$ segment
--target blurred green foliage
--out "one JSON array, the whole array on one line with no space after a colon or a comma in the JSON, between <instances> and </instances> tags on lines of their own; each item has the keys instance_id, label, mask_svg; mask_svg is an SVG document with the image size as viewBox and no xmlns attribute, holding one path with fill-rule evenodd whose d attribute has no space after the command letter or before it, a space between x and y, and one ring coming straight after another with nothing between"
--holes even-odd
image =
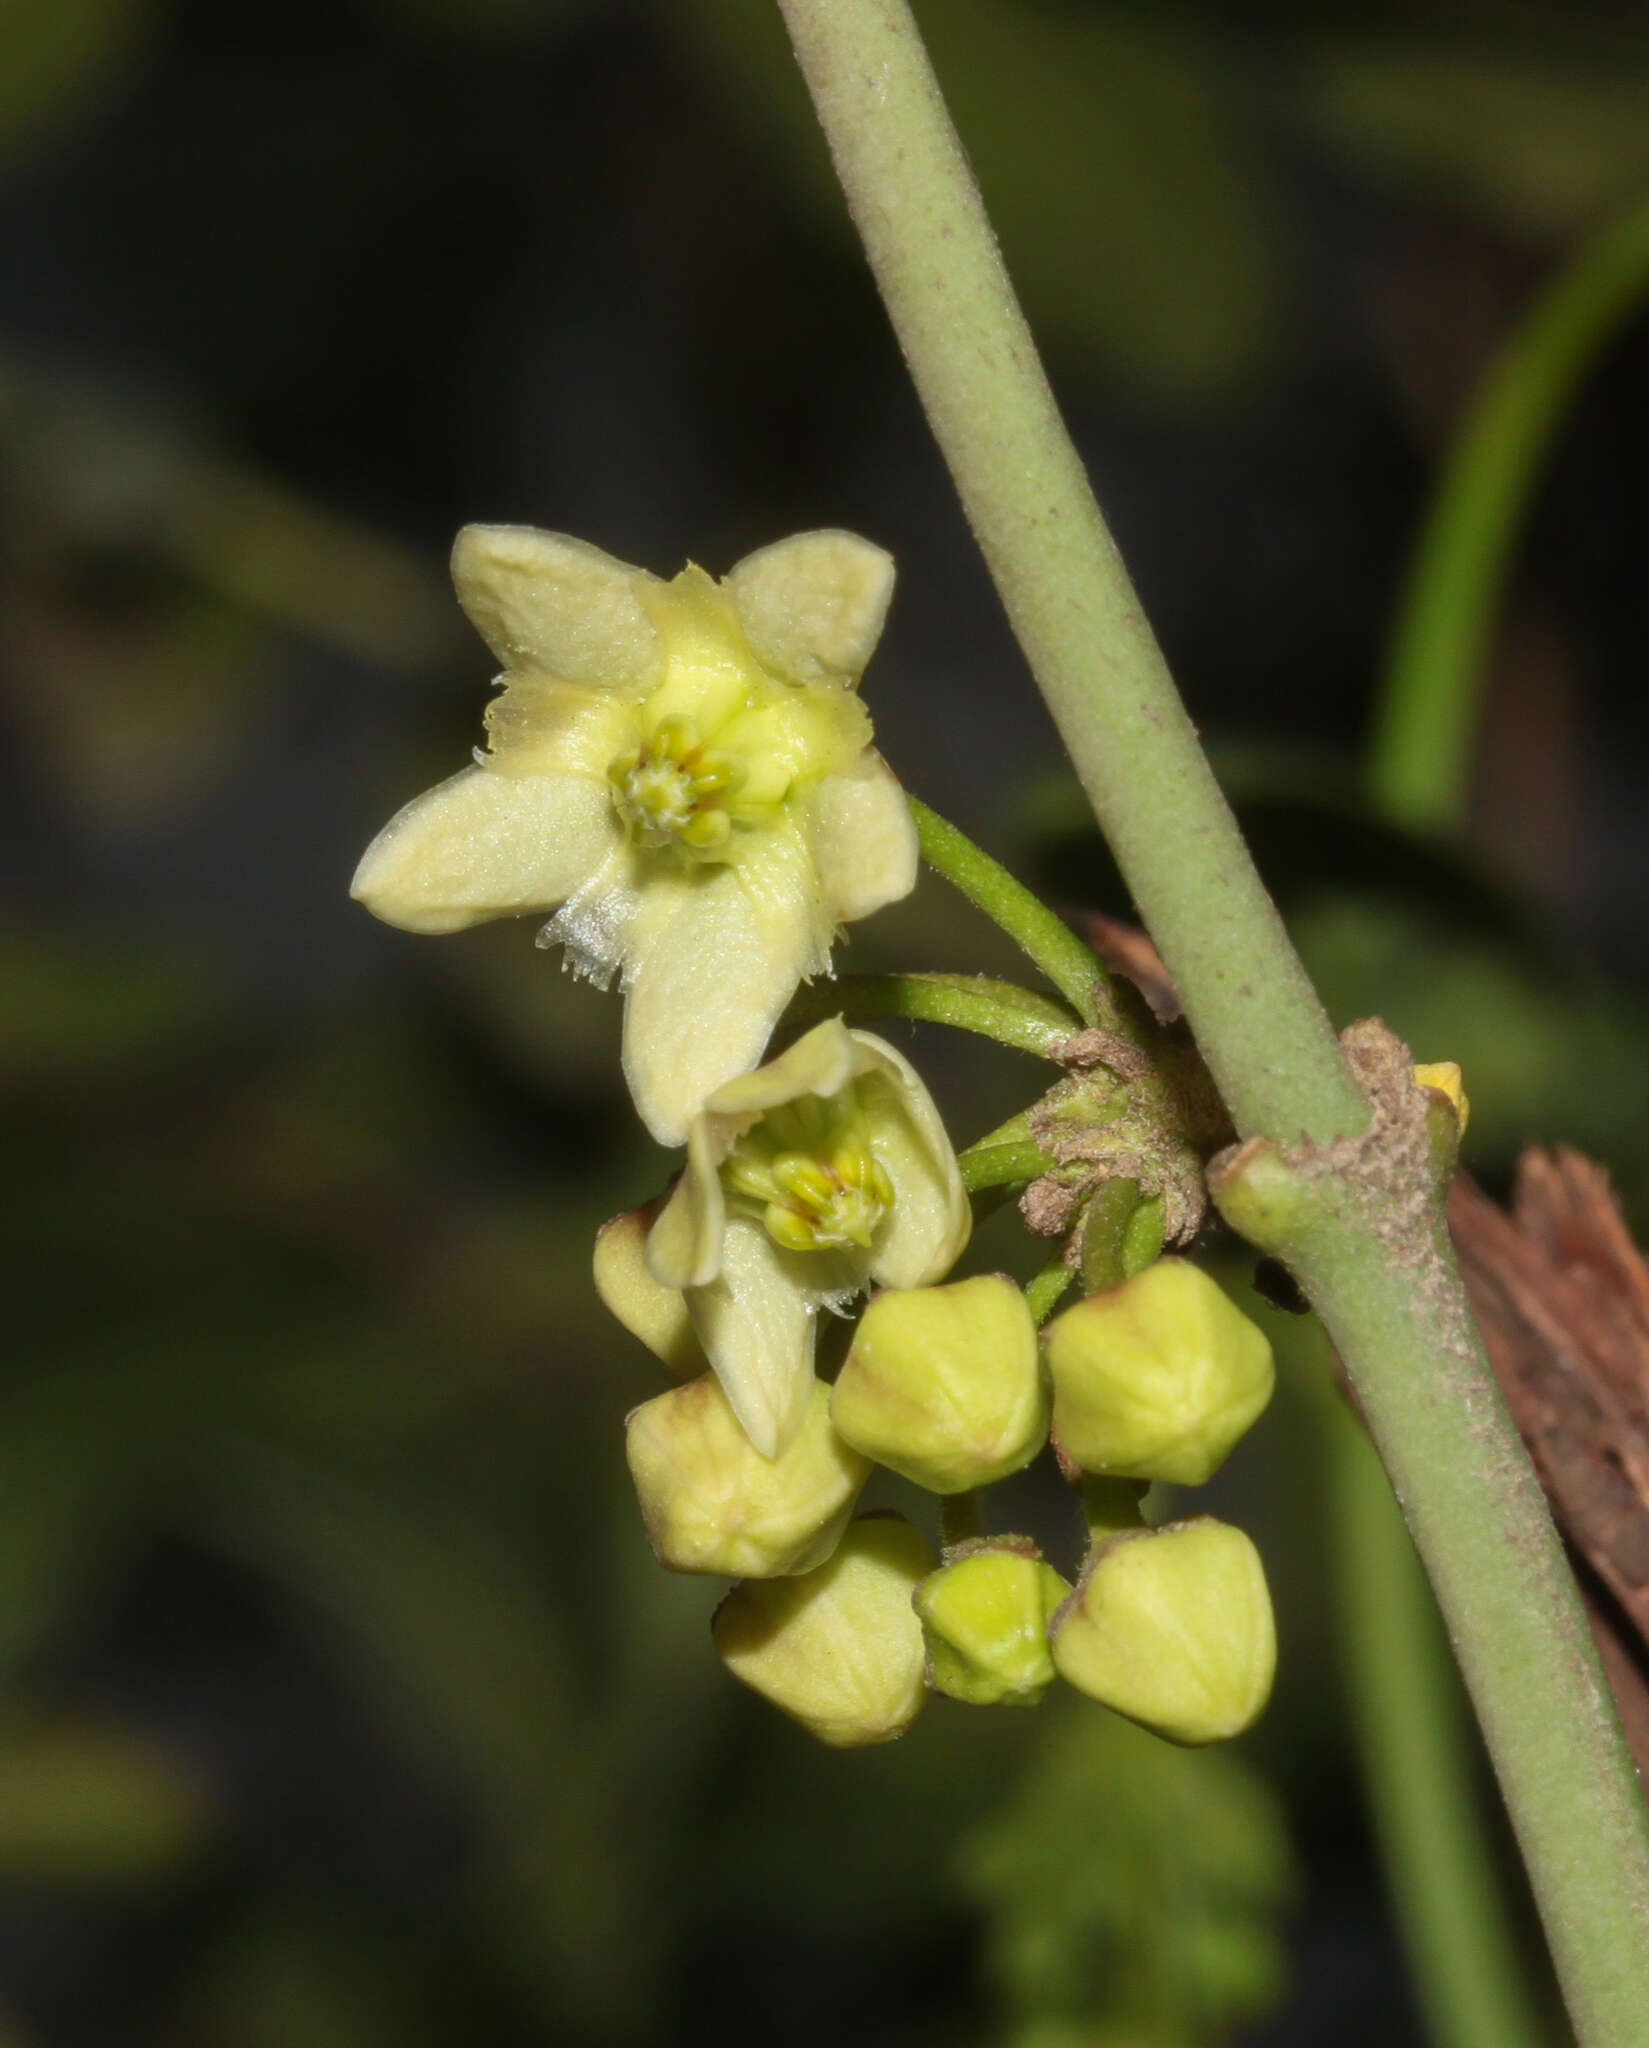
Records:
<instances>
[{"instance_id":1,"label":"blurred green foliage","mask_svg":"<svg viewBox=\"0 0 1649 2048\"><path fill-rule=\"evenodd\" d=\"M1286 1973L1276 1917L1294 1890L1292 1853L1276 1796L1259 1773L1225 1750L1178 1750L1109 1715L1073 1710L1061 1701L1059 1725L1046 1731L1016 1794L999 1815L963 1840L963 1883L990 1914L986 1964L1007 2008L1011 2048L1196 2048L1273 2009Z\"/></svg>"}]
</instances>

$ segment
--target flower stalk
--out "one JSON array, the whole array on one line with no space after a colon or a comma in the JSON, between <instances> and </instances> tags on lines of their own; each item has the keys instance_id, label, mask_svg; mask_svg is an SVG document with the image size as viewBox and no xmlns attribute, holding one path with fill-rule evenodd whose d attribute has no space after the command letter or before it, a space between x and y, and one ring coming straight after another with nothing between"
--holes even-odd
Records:
<instances>
[{"instance_id":1,"label":"flower stalk","mask_svg":"<svg viewBox=\"0 0 1649 2048\"><path fill-rule=\"evenodd\" d=\"M1204 1057L1243 1137L1306 1145L1301 1164L1313 1201L1274 1184L1271 1244L1304 1281L1350 1372L1439 1598L1519 1836L1578 2037L1586 2048L1623 2048L1639 2039L1649 1996L1649 1823L1563 1555L1476 1334L1446 1243L1429 1154L1380 1149L1395 1133L1377 1125L1378 1088L1364 1089L1340 1049L1217 787L1063 425L905 0L778 0L868 256L923 403L1011 621L1137 904L1172 974Z\"/></svg>"}]
</instances>

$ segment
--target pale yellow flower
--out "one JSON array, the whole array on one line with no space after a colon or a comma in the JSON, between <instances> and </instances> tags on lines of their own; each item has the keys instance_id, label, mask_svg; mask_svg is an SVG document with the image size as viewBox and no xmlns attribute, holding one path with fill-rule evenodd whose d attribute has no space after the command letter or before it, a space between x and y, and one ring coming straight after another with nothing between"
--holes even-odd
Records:
<instances>
[{"instance_id":1,"label":"pale yellow flower","mask_svg":"<svg viewBox=\"0 0 1649 2048\"><path fill-rule=\"evenodd\" d=\"M845 532L804 533L749 555L719 584L692 566L668 583L573 539L522 527L466 527L454 547L453 574L461 604L503 665L503 692L487 712L488 750L470 767L406 805L366 850L351 892L384 920L414 932L445 933L491 918L556 911L541 940L565 945L569 964L605 987L618 975L625 991L624 1069L640 1115L661 1143L680 1143L694 1114L718 1086L753 1067L798 981L825 970L836 929L910 892L916 876L915 831L900 786L870 744L871 724L854 688L881 631L894 571L884 551Z\"/></svg>"},{"instance_id":2,"label":"pale yellow flower","mask_svg":"<svg viewBox=\"0 0 1649 2048\"><path fill-rule=\"evenodd\" d=\"M831 1018L766 1065L717 1089L690 1128L687 1166L647 1237L645 1278L598 1254L605 1300L645 1343L670 1326L661 1304L681 1298L701 1347L753 1444L767 1457L778 1457L792 1440L812 1398L814 1327L820 1308L842 1306L867 1286L921 1287L943 1278L967 1244L972 1215L950 1143L931 1097L908 1062L882 1040Z\"/></svg>"}]
</instances>

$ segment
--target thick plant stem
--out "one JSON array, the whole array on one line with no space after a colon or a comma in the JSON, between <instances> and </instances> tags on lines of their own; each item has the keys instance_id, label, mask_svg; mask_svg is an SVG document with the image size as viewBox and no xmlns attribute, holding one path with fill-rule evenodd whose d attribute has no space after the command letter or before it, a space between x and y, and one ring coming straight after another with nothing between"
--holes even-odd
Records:
<instances>
[{"instance_id":1,"label":"thick plant stem","mask_svg":"<svg viewBox=\"0 0 1649 2048\"><path fill-rule=\"evenodd\" d=\"M1371 747L1370 795L1383 814L1414 828L1440 833L1457 824L1462 815L1488 639L1505 570L1537 470L1578 383L1649 287L1649 204L1641 204L1594 235L1538 302L1498 357L1447 461L1418 543L1395 630Z\"/></svg>"},{"instance_id":2,"label":"thick plant stem","mask_svg":"<svg viewBox=\"0 0 1649 2048\"><path fill-rule=\"evenodd\" d=\"M1014 628L1142 916L1163 956L1223 1097L1242 1131L1326 1137L1360 1128L1365 1111L1342 1065L1331 1030L1218 789L1064 428L905 0L779 0L856 222L924 406Z\"/></svg>"},{"instance_id":3,"label":"thick plant stem","mask_svg":"<svg viewBox=\"0 0 1649 2048\"><path fill-rule=\"evenodd\" d=\"M1241 1132L1288 1142L1363 1133L1371 1116L1203 758L1056 410L905 0L779 0L853 212L925 407L1013 624L1140 910L1167 962L1208 1065ZM1417 1244L1410 1188L1393 1184L1385 1208L1354 1203L1307 1242L1272 1244L1303 1277L1353 1379L1438 1596L1520 1839L1577 2033L1585 2048L1641 2048L1649 2004L1649 1825L1567 1566L1477 1337L1441 1231ZM1327 1193L1339 1186L1345 1146L1316 1154Z\"/></svg>"},{"instance_id":4,"label":"thick plant stem","mask_svg":"<svg viewBox=\"0 0 1649 2048\"><path fill-rule=\"evenodd\" d=\"M1631 1762L1562 1551L1553 1536L1539 1485L1511 1428L1493 1377L1478 1368L1479 1346L1464 1306L1440 1345L1434 1287L1450 1257L1440 1222L1419 1273L1412 1262L1374 1258L1355 1227L1335 1230L1296 1267L1355 1380L1375 1442L1430 1575L1524 1854L1577 2037L1588 2048L1638 2048L1649 2022L1649 1830Z\"/></svg>"},{"instance_id":5,"label":"thick plant stem","mask_svg":"<svg viewBox=\"0 0 1649 2048\"><path fill-rule=\"evenodd\" d=\"M1417 1991L1435 2048L1539 2048L1545 2037L1530 1998L1527 1970L1510 1937L1498 1873L1482 1829L1472 1749L1455 1671L1420 1564L1378 1459L1354 1416L1337 1400L1325 1416L1338 1615L1352 1718L1374 1821Z\"/></svg>"}]
</instances>

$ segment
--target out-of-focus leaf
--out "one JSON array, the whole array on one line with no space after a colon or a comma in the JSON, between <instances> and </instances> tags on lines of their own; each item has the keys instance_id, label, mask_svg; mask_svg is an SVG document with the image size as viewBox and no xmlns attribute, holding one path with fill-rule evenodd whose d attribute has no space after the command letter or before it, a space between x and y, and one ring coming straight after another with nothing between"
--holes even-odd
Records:
<instances>
[{"instance_id":1,"label":"out-of-focus leaf","mask_svg":"<svg viewBox=\"0 0 1649 2048\"><path fill-rule=\"evenodd\" d=\"M1201 2048L1229 2028L1264 2015L1279 1999L1285 1972L1278 1920L1293 1888L1292 1858L1280 1809L1266 1782L1230 1751L1177 1749L1091 1707L1071 1706L1038 1747L1023 1779L1001 1811L964 1839L959 1865L964 1887L986 1914L987 1965L1001 1997L1013 2048L1044 2042L1150 2043L1155 2048Z\"/></svg>"},{"instance_id":2,"label":"out-of-focus leaf","mask_svg":"<svg viewBox=\"0 0 1649 2048\"><path fill-rule=\"evenodd\" d=\"M65 1373L45 1375L42 1383L10 1394L0 1405L0 1676L8 1677L76 1618L78 1604L100 1564L131 1493L132 1445L121 1414L110 1401L107 1376Z\"/></svg>"},{"instance_id":3,"label":"out-of-focus leaf","mask_svg":"<svg viewBox=\"0 0 1649 2048\"><path fill-rule=\"evenodd\" d=\"M10 1717L0 1719L0 1876L11 1882L97 1885L139 1883L166 1876L189 1862L205 1844L212 1826L212 1808L204 1786L174 1757L132 1731L81 1720Z\"/></svg>"},{"instance_id":4,"label":"out-of-focus leaf","mask_svg":"<svg viewBox=\"0 0 1649 2048\"><path fill-rule=\"evenodd\" d=\"M1544 51L1523 56L1486 41L1482 46L1383 42L1322 47L1304 68L1303 107L1311 126L1329 145L1382 177L1482 215L1498 225L1541 236L1565 237L1642 191L1649 178L1649 45L1633 60L1608 64L1559 61Z\"/></svg>"},{"instance_id":5,"label":"out-of-focus leaf","mask_svg":"<svg viewBox=\"0 0 1649 2048\"><path fill-rule=\"evenodd\" d=\"M108 934L0 927L0 981L6 992L0 1011L0 1092L17 1093L116 1081L171 1064L221 1022L215 995L201 963L158 946Z\"/></svg>"},{"instance_id":6,"label":"out-of-focus leaf","mask_svg":"<svg viewBox=\"0 0 1649 2048\"><path fill-rule=\"evenodd\" d=\"M937 0L918 10L924 35L1034 329L1056 350L1097 361L1141 392L1171 402L1197 401L1263 369L1278 343L1280 265L1267 175L1244 127L1218 47L1180 15L1098 6L1060 9L1025 0ZM775 8L752 8L743 0L679 0L669 14L692 36L707 85L747 122L766 159L836 232L846 229L846 216Z\"/></svg>"},{"instance_id":7,"label":"out-of-focus leaf","mask_svg":"<svg viewBox=\"0 0 1649 2048\"><path fill-rule=\"evenodd\" d=\"M97 821L122 826L174 821L179 806L210 791L247 754L272 712L282 631L313 635L366 660L411 673L437 666L465 644L466 631L437 566L144 413L72 382L0 361L0 448L8 478L0 509L0 654L15 723L63 797Z\"/></svg>"},{"instance_id":8,"label":"out-of-focus leaf","mask_svg":"<svg viewBox=\"0 0 1649 2048\"><path fill-rule=\"evenodd\" d=\"M0 12L0 173L34 142L50 135L57 126L82 114L118 81L132 59L153 15L149 0L7 0Z\"/></svg>"},{"instance_id":9,"label":"out-of-focus leaf","mask_svg":"<svg viewBox=\"0 0 1649 2048\"><path fill-rule=\"evenodd\" d=\"M329 1920L325 1925L299 1918L289 1909L286 1915L242 1928L223 1945L190 1999L189 2041L201 2048L349 2048L417 2048L439 2037L424 2025L416 1988L416 1967L404 1952L383 1953L364 1930Z\"/></svg>"},{"instance_id":10,"label":"out-of-focus leaf","mask_svg":"<svg viewBox=\"0 0 1649 2048\"><path fill-rule=\"evenodd\" d=\"M435 34L472 40L484 36L506 37L529 34L536 42L561 25L574 21L580 13L594 11L598 0L370 0L376 12L399 25Z\"/></svg>"},{"instance_id":11,"label":"out-of-focus leaf","mask_svg":"<svg viewBox=\"0 0 1649 2048\"><path fill-rule=\"evenodd\" d=\"M494 1938L526 1976L543 1979L547 2005L621 2032L642 2020L651 1982L634 1903L626 1894L624 1844L606 1841L607 1800L596 1760L600 1724L580 1715L580 1676L568 1657L556 1615L501 1522L430 1504L418 1512L342 1487L245 1439L223 1445L210 1520L215 1534L327 1617L343 1651L433 1759L451 1759L473 1791L488 1841L474 1881L491 1915L532 1905L531 1937L515 1927Z\"/></svg>"}]
</instances>

